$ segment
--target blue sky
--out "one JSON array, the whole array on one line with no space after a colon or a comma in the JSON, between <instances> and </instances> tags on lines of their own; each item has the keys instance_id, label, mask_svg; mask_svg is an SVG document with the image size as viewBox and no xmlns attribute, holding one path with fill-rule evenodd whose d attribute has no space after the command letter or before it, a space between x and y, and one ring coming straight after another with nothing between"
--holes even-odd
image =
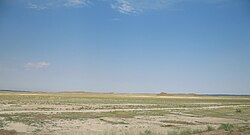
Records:
<instances>
[{"instance_id":1,"label":"blue sky","mask_svg":"<svg viewBox=\"0 0 250 135\"><path fill-rule=\"evenodd\" d=\"M130 92L157 93L162 91L176 93L216 93L239 94L250 94L250 2L246 0L1 0L0 5L0 89L42 90L49 91L81 90L86 91L113 92Z\"/></svg>"}]
</instances>

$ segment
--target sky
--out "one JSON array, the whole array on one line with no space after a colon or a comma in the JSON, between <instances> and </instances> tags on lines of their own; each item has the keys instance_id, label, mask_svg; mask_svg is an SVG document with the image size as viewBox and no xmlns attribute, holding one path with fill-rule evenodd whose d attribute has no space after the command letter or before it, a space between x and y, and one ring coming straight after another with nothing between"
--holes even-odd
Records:
<instances>
[{"instance_id":1,"label":"sky","mask_svg":"<svg viewBox=\"0 0 250 135\"><path fill-rule=\"evenodd\" d=\"M181 93L250 94L250 0L245 0L0 0L0 89L43 91L78 91L111 92L150 93L166 92L171 93Z\"/></svg>"}]
</instances>

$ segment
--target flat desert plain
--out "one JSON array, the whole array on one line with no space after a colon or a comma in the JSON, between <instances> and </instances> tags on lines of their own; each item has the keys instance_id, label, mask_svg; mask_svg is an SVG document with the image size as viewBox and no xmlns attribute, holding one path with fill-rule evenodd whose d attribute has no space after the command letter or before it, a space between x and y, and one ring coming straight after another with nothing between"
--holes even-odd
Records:
<instances>
[{"instance_id":1,"label":"flat desert plain","mask_svg":"<svg viewBox=\"0 0 250 135\"><path fill-rule=\"evenodd\" d=\"M202 135L226 135L230 134L241 135L250 134L250 96L215 96L187 95L150 94L127 94L105 93L69 92L56 92L52 93L46 92L0 92L0 134L3 135L189 135L193 134Z\"/></svg>"}]
</instances>

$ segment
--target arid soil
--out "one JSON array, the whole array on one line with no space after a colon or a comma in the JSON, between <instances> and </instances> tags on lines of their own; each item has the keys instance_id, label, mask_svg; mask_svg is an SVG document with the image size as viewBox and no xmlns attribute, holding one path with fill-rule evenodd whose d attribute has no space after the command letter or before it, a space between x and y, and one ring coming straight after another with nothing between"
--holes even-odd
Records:
<instances>
[{"instance_id":1,"label":"arid soil","mask_svg":"<svg viewBox=\"0 0 250 135\"><path fill-rule=\"evenodd\" d=\"M1 102L0 103L0 128L2 131L15 131L15 133L11 132L9 134L31 135L35 134L40 135L91 135L114 134L120 135L129 134L147 134L146 130L153 134L181 134L182 130L188 134L248 134L250 122L250 97L199 97L196 95L193 97L188 96L187 98L183 97L173 96L142 95L135 95L93 94L72 95L72 93L52 93L54 94L42 93L0 93ZM235 126L229 131L221 128L223 124L231 125Z\"/></svg>"}]
</instances>

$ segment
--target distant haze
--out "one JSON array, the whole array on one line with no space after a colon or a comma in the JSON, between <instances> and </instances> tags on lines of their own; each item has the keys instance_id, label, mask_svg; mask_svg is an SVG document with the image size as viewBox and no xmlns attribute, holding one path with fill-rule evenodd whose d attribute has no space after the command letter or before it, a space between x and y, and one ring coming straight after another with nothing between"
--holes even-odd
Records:
<instances>
[{"instance_id":1,"label":"distant haze","mask_svg":"<svg viewBox=\"0 0 250 135\"><path fill-rule=\"evenodd\" d=\"M38 1L34 0L1 0L0 5L0 89L43 91L78 91L115 92L154 93L164 92L179 93L213 93L236 94L250 94L250 2L246 0L172 0L66 0L55 1L51 0Z\"/></svg>"}]
</instances>

